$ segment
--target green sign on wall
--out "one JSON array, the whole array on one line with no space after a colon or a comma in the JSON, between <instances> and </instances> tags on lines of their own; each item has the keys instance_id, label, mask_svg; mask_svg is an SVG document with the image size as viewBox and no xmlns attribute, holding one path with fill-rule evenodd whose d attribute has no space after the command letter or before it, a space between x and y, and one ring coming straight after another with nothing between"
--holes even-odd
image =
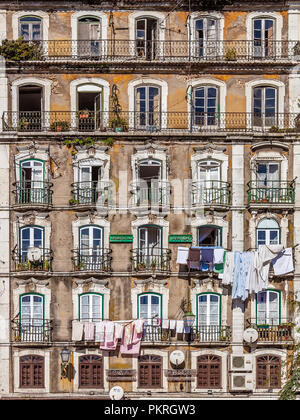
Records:
<instances>
[{"instance_id":1,"label":"green sign on wall","mask_svg":"<svg viewBox=\"0 0 300 420\"><path fill-rule=\"evenodd\" d=\"M133 241L133 235L120 234L118 235L110 235L109 239L111 243L132 243Z\"/></svg>"},{"instance_id":2,"label":"green sign on wall","mask_svg":"<svg viewBox=\"0 0 300 420\"><path fill-rule=\"evenodd\" d=\"M169 243L192 243L192 235L190 234L186 235L169 235Z\"/></svg>"}]
</instances>

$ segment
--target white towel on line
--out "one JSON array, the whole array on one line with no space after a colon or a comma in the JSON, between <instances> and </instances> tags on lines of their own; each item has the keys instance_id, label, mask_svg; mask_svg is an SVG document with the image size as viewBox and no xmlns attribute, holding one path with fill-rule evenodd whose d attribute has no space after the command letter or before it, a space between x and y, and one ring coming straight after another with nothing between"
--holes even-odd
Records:
<instances>
[{"instance_id":1,"label":"white towel on line","mask_svg":"<svg viewBox=\"0 0 300 420\"><path fill-rule=\"evenodd\" d=\"M182 320L177 320L176 331L176 333L183 333L184 323L184 321Z\"/></svg>"},{"instance_id":2,"label":"white towel on line","mask_svg":"<svg viewBox=\"0 0 300 420\"><path fill-rule=\"evenodd\" d=\"M185 247L178 247L177 250L177 259L176 263L178 264L182 264L186 265L187 264L187 260L189 252L189 248Z\"/></svg>"},{"instance_id":3,"label":"white towel on line","mask_svg":"<svg viewBox=\"0 0 300 420\"><path fill-rule=\"evenodd\" d=\"M77 321L74 320L72 323L72 341L81 341L83 336L83 326L84 328L83 322Z\"/></svg>"},{"instance_id":4,"label":"white towel on line","mask_svg":"<svg viewBox=\"0 0 300 420\"><path fill-rule=\"evenodd\" d=\"M292 248L287 248L283 251L282 255L278 257L273 265L274 273L276 275L281 275L289 273L293 271L294 271L293 257L292 252Z\"/></svg>"},{"instance_id":5,"label":"white towel on line","mask_svg":"<svg viewBox=\"0 0 300 420\"><path fill-rule=\"evenodd\" d=\"M176 320L170 320L170 327L169 325L170 330L175 330L176 326Z\"/></svg>"},{"instance_id":6,"label":"white towel on line","mask_svg":"<svg viewBox=\"0 0 300 420\"><path fill-rule=\"evenodd\" d=\"M214 264L222 264L224 261L224 249L222 248L217 248L215 249L214 250Z\"/></svg>"}]
</instances>

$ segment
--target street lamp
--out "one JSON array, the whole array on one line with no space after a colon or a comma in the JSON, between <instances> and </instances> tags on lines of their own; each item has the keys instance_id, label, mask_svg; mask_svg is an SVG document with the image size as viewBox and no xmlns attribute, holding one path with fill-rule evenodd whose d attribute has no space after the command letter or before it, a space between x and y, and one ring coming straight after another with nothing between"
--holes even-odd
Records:
<instances>
[{"instance_id":1,"label":"street lamp","mask_svg":"<svg viewBox=\"0 0 300 420\"><path fill-rule=\"evenodd\" d=\"M60 354L62 362L61 365L61 377L64 378L68 377L68 370L70 355L70 350L65 347L64 347L61 352Z\"/></svg>"}]
</instances>

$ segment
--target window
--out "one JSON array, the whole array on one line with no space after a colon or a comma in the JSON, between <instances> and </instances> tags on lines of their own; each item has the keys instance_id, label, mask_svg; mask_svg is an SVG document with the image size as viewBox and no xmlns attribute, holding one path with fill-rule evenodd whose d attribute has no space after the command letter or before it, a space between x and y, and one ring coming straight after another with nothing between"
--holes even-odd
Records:
<instances>
[{"instance_id":1,"label":"window","mask_svg":"<svg viewBox=\"0 0 300 420\"><path fill-rule=\"evenodd\" d=\"M220 311L221 299L219 295L215 294L204 293L198 296L198 326L202 326L219 325L220 323Z\"/></svg>"},{"instance_id":2,"label":"window","mask_svg":"<svg viewBox=\"0 0 300 420\"><path fill-rule=\"evenodd\" d=\"M161 117L160 114L160 91L159 87L153 86L141 86L135 88L135 124L136 128L147 130L153 130L159 128L161 123L160 122Z\"/></svg>"},{"instance_id":3,"label":"window","mask_svg":"<svg viewBox=\"0 0 300 420\"><path fill-rule=\"evenodd\" d=\"M221 381L221 357L214 355L203 355L197 357L197 388L211 389L216 388L222 388Z\"/></svg>"},{"instance_id":4,"label":"window","mask_svg":"<svg viewBox=\"0 0 300 420\"><path fill-rule=\"evenodd\" d=\"M277 89L273 87L267 86L262 86L253 88L253 110L254 126L261 127L270 127L276 125L277 117Z\"/></svg>"},{"instance_id":5,"label":"window","mask_svg":"<svg viewBox=\"0 0 300 420\"><path fill-rule=\"evenodd\" d=\"M145 355L139 357L138 362L138 383L140 388L162 388L162 359L160 356L152 355Z\"/></svg>"},{"instance_id":6,"label":"window","mask_svg":"<svg viewBox=\"0 0 300 420\"><path fill-rule=\"evenodd\" d=\"M30 16L26 16L28 17L23 17L19 19L19 37L24 37L22 38L26 41L38 41L42 40L43 36L42 31L42 19L38 17Z\"/></svg>"},{"instance_id":7,"label":"window","mask_svg":"<svg viewBox=\"0 0 300 420\"><path fill-rule=\"evenodd\" d=\"M220 227L212 226L200 226L202 227L198 227L197 240L198 238L197 245L200 246L214 246L212 247L222 246L221 229Z\"/></svg>"},{"instance_id":8,"label":"window","mask_svg":"<svg viewBox=\"0 0 300 420\"><path fill-rule=\"evenodd\" d=\"M80 307L79 319L82 321L87 321L96 322L103 319L102 311L103 305L103 296L99 294L86 293L79 296L79 309Z\"/></svg>"},{"instance_id":9,"label":"window","mask_svg":"<svg viewBox=\"0 0 300 420\"><path fill-rule=\"evenodd\" d=\"M275 356L271 355L265 355L256 358L256 387L264 389L277 389L281 388L281 361L280 357Z\"/></svg>"},{"instance_id":10,"label":"window","mask_svg":"<svg viewBox=\"0 0 300 420\"><path fill-rule=\"evenodd\" d=\"M270 219L264 218L266 219L261 220L258 225L257 228L257 247L259 247L259 245L278 245L280 242L280 228L276 220L274 219Z\"/></svg>"},{"instance_id":11,"label":"window","mask_svg":"<svg viewBox=\"0 0 300 420\"><path fill-rule=\"evenodd\" d=\"M101 38L101 23L99 18L90 16L85 16L87 17L82 17L78 19L78 47L77 52L80 57L91 56L100 56L100 51L101 46L99 41Z\"/></svg>"},{"instance_id":12,"label":"window","mask_svg":"<svg viewBox=\"0 0 300 420\"><path fill-rule=\"evenodd\" d=\"M220 163L216 161L201 161L199 162L198 163L198 179L201 181L207 182L207 184L212 184L213 186L214 181L219 181L220 179Z\"/></svg>"},{"instance_id":13,"label":"window","mask_svg":"<svg viewBox=\"0 0 300 420\"><path fill-rule=\"evenodd\" d=\"M103 357L96 355L85 355L79 357L79 388L104 388L104 378Z\"/></svg>"},{"instance_id":14,"label":"window","mask_svg":"<svg viewBox=\"0 0 300 420\"><path fill-rule=\"evenodd\" d=\"M199 19L195 20L195 31L196 51L198 57L203 57L217 55L217 44L216 42L218 38L218 23L217 19L209 17Z\"/></svg>"},{"instance_id":15,"label":"window","mask_svg":"<svg viewBox=\"0 0 300 420\"><path fill-rule=\"evenodd\" d=\"M152 159L145 159L138 162L137 169L137 175L138 183L136 193L137 193L136 202L137 205L143 204L150 205L158 205L162 203L163 187L161 183L162 163L159 161Z\"/></svg>"},{"instance_id":16,"label":"window","mask_svg":"<svg viewBox=\"0 0 300 420\"><path fill-rule=\"evenodd\" d=\"M22 341L43 341L44 335L44 297L40 295L32 294L27 294L20 297L20 337Z\"/></svg>"},{"instance_id":17,"label":"window","mask_svg":"<svg viewBox=\"0 0 300 420\"><path fill-rule=\"evenodd\" d=\"M21 162L21 174L19 187L17 193L17 202L22 204L37 203L46 203L46 204L50 202L50 197L48 189L45 185L44 180L44 162L39 161L35 160L28 160Z\"/></svg>"},{"instance_id":18,"label":"window","mask_svg":"<svg viewBox=\"0 0 300 420\"><path fill-rule=\"evenodd\" d=\"M84 226L79 229L79 264L81 269L86 270L95 270L102 269L103 261L103 227L92 226Z\"/></svg>"},{"instance_id":19,"label":"window","mask_svg":"<svg viewBox=\"0 0 300 420\"><path fill-rule=\"evenodd\" d=\"M44 247L44 229L40 227L32 226L28 227L26 227L20 228L20 245L21 261L27 261L28 255L28 250L32 248L38 248L43 249Z\"/></svg>"},{"instance_id":20,"label":"window","mask_svg":"<svg viewBox=\"0 0 300 420\"><path fill-rule=\"evenodd\" d=\"M77 87L77 107L78 123L77 123L79 131L89 131L100 128L102 120L102 98L103 90L101 86L94 84L82 84Z\"/></svg>"},{"instance_id":21,"label":"window","mask_svg":"<svg viewBox=\"0 0 300 420\"><path fill-rule=\"evenodd\" d=\"M157 19L148 17L136 19L136 53L139 58L144 58L148 60L152 60L156 58L157 54Z\"/></svg>"},{"instance_id":22,"label":"window","mask_svg":"<svg viewBox=\"0 0 300 420\"><path fill-rule=\"evenodd\" d=\"M257 170L256 174L257 178L257 187L279 187L280 164L275 162L259 162L257 165Z\"/></svg>"},{"instance_id":23,"label":"window","mask_svg":"<svg viewBox=\"0 0 300 420\"><path fill-rule=\"evenodd\" d=\"M150 225L146 226L139 227L138 232L138 264L144 264L146 268L151 268L155 263L158 268L162 262L162 231L160 227Z\"/></svg>"},{"instance_id":24,"label":"window","mask_svg":"<svg viewBox=\"0 0 300 420\"><path fill-rule=\"evenodd\" d=\"M254 57L268 57L274 54L275 50L274 39L275 41L275 23L273 19L265 18L261 18L259 19L253 19L253 31L254 53Z\"/></svg>"},{"instance_id":25,"label":"window","mask_svg":"<svg viewBox=\"0 0 300 420\"><path fill-rule=\"evenodd\" d=\"M44 388L44 359L42 356L34 355L29 355L20 357L20 388Z\"/></svg>"},{"instance_id":26,"label":"window","mask_svg":"<svg viewBox=\"0 0 300 420\"><path fill-rule=\"evenodd\" d=\"M161 312L162 304L162 296L157 294L145 293L147 294L142 294L138 296L138 318L146 319L146 324L160 324L161 316L162 316Z\"/></svg>"},{"instance_id":27,"label":"window","mask_svg":"<svg viewBox=\"0 0 300 420\"><path fill-rule=\"evenodd\" d=\"M257 293L257 325L280 325L280 292L275 291L271 290L268 290Z\"/></svg>"},{"instance_id":28,"label":"window","mask_svg":"<svg viewBox=\"0 0 300 420\"><path fill-rule=\"evenodd\" d=\"M201 86L193 89L193 96L192 100L193 112L193 120L192 122L193 126L214 126L218 124L218 117L217 112L219 112L219 95L218 88L211 86Z\"/></svg>"},{"instance_id":29,"label":"window","mask_svg":"<svg viewBox=\"0 0 300 420\"><path fill-rule=\"evenodd\" d=\"M77 199L80 204L84 204L97 203L100 198L104 199L104 196L100 190L103 169L103 165L79 165L79 182L77 191L75 193L75 199Z\"/></svg>"}]
</instances>

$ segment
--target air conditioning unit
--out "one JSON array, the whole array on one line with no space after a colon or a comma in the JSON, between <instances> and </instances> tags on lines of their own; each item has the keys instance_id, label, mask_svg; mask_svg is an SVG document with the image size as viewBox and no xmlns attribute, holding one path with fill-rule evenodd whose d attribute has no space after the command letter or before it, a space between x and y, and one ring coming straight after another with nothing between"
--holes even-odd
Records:
<instances>
[{"instance_id":1,"label":"air conditioning unit","mask_svg":"<svg viewBox=\"0 0 300 420\"><path fill-rule=\"evenodd\" d=\"M231 353L230 358L230 370L236 372L241 372L252 371L253 367L253 356L249 354L243 355L232 355Z\"/></svg>"},{"instance_id":2,"label":"air conditioning unit","mask_svg":"<svg viewBox=\"0 0 300 420\"><path fill-rule=\"evenodd\" d=\"M238 392L239 391L252 391L254 386L252 373L232 373L230 379L230 390Z\"/></svg>"}]
</instances>

